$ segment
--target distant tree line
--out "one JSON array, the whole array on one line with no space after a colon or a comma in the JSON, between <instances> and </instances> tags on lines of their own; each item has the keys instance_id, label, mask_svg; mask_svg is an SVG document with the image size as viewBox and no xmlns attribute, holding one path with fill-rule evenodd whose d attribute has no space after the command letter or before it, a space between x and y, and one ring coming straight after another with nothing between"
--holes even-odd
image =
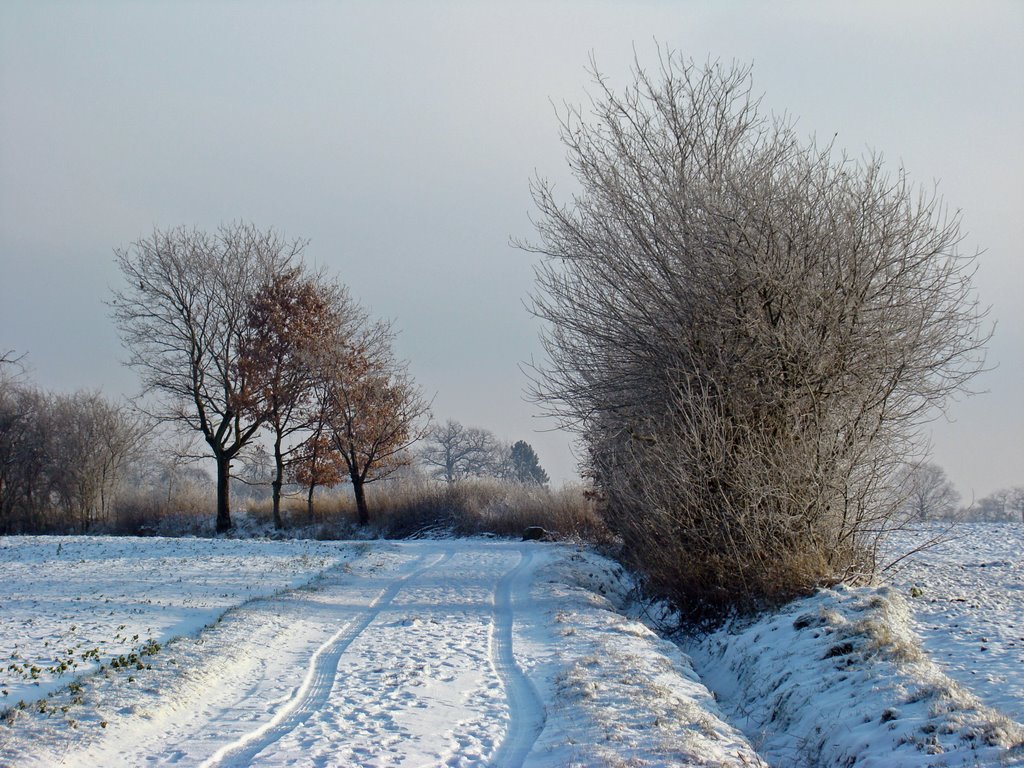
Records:
<instances>
[{"instance_id":1,"label":"distant tree line","mask_svg":"<svg viewBox=\"0 0 1024 768\"><path fill-rule=\"evenodd\" d=\"M1018 520L1024 523L1024 486L1017 486L998 490L965 506L961 506L961 497L941 467L932 462L907 466L901 474L898 485L903 498L903 511L908 519L994 522Z\"/></svg>"},{"instance_id":2,"label":"distant tree line","mask_svg":"<svg viewBox=\"0 0 1024 768\"><path fill-rule=\"evenodd\" d=\"M531 485L546 486L549 479L532 447L523 440L510 444L503 443L491 432L482 428L465 427L457 421L449 420L442 424L434 424L427 433L425 443L418 456L433 478L452 484L464 479L474 477L491 477Z\"/></svg>"},{"instance_id":3,"label":"distant tree line","mask_svg":"<svg viewBox=\"0 0 1024 768\"><path fill-rule=\"evenodd\" d=\"M214 512L216 481L202 465L211 458L195 445L196 439L174 422L162 429L131 404L114 402L92 391L67 394L41 391L14 367L15 358L8 356L0 370L0 533L94 533L155 531L161 520L177 520ZM334 439L318 419L303 430L286 431L287 418L275 418L235 456L230 493L242 504L261 504L269 498L277 524L283 525L282 500L287 497L304 496L308 520L312 522L315 489L351 482L351 472ZM454 421L430 426L420 450L405 451L388 466L403 470L397 486L408 485L414 495L424 475L451 486L472 478L492 478L502 482L544 488L549 480L531 446L523 441L505 445L486 429L466 428Z\"/></svg>"},{"instance_id":4,"label":"distant tree line","mask_svg":"<svg viewBox=\"0 0 1024 768\"><path fill-rule=\"evenodd\" d=\"M1000 521L1019 520L1024 523L1024 486L1014 486L1014 487L998 490L979 500L965 510L964 519L982 521Z\"/></svg>"},{"instance_id":5,"label":"distant tree line","mask_svg":"<svg viewBox=\"0 0 1024 768\"><path fill-rule=\"evenodd\" d=\"M70 395L44 392L8 372L0 371L0 533L52 531L72 531L84 533L111 521L114 501L146 436L146 427L143 419L126 406L112 402L94 392L81 392Z\"/></svg>"}]
</instances>

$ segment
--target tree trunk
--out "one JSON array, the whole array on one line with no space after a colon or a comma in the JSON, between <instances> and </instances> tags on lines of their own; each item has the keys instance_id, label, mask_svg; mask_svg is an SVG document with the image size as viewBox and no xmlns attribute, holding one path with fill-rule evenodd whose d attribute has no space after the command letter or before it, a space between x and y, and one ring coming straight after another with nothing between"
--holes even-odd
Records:
<instances>
[{"instance_id":1,"label":"tree trunk","mask_svg":"<svg viewBox=\"0 0 1024 768\"><path fill-rule=\"evenodd\" d=\"M281 516L280 505L282 482L279 475L272 483L272 502L274 527L279 530L283 528L283 520Z\"/></svg>"},{"instance_id":2,"label":"tree trunk","mask_svg":"<svg viewBox=\"0 0 1024 768\"><path fill-rule=\"evenodd\" d=\"M308 519L310 524L314 523L314 492L316 485L315 483L310 483L307 496L307 509Z\"/></svg>"},{"instance_id":3,"label":"tree trunk","mask_svg":"<svg viewBox=\"0 0 1024 768\"><path fill-rule=\"evenodd\" d=\"M280 511L281 495L281 491L283 483L284 467L284 462L281 450L281 440L279 436L275 442L274 450L275 464L275 477L272 483L272 496L273 518L275 528L279 530L283 528L283 522Z\"/></svg>"},{"instance_id":4,"label":"tree trunk","mask_svg":"<svg viewBox=\"0 0 1024 768\"><path fill-rule=\"evenodd\" d=\"M368 509L365 495L364 482L362 477L355 473L350 474L353 487L356 503L358 515L358 525L363 526L368 525L369 520Z\"/></svg>"},{"instance_id":5,"label":"tree trunk","mask_svg":"<svg viewBox=\"0 0 1024 768\"><path fill-rule=\"evenodd\" d=\"M219 453L216 457L217 467L217 506L216 533L224 533L233 527L230 515L230 458Z\"/></svg>"}]
</instances>

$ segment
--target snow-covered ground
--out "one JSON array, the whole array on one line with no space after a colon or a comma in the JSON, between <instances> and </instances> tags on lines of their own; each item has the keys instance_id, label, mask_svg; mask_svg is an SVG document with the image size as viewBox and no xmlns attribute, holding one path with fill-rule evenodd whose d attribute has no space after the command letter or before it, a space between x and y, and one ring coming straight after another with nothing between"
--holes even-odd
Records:
<instances>
[{"instance_id":1,"label":"snow-covered ground","mask_svg":"<svg viewBox=\"0 0 1024 768\"><path fill-rule=\"evenodd\" d=\"M82 625L95 609L116 611L105 627L142 639L156 630L159 612L132 609L198 593L238 605L198 635L178 638L126 667L111 668L107 650L100 653L105 668L8 715L0 730L0 764L89 766L190 765L521 765L676 764L694 759L709 765L759 765L759 758L739 732L722 720L711 696L677 648L617 611L606 593L622 588L622 574L610 562L566 545L475 540L362 543L335 550L351 557L326 570L310 585L252 600L237 585L250 580L234 568L205 561L203 547L215 555L226 542L191 540L194 564L153 570L147 563L171 543L150 539L4 539L8 594L35 601L4 622L9 643L18 637L17 625L31 621L32 634L19 642L23 655L41 656L65 634L69 621ZM63 573L33 568L60 545L88 567ZM246 543L273 553L280 543ZM77 596L93 595L83 609ZM317 543L310 558L325 556ZM294 542L293 557L306 544Z\"/></svg>"},{"instance_id":2,"label":"snow-covered ground","mask_svg":"<svg viewBox=\"0 0 1024 768\"><path fill-rule=\"evenodd\" d=\"M984 579L970 588L974 602L946 602L968 588L954 571L973 566L952 549L914 575L911 562L891 587L828 590L756 621L736 622L709 636L668 642L645 625L627 574L609 560L571 545L484 540L346 543L84 538L0 538L0 654L18 654L2 671L9 710L0 722L0 765L135 766L353 765L536 766L651 765L1024 765L1021 727L995 710L1019 717L1019 641L1003 631L1020 623L1020 549L1008 531L994 534L1007 548L1005 554L982 554ZM949 680L959 672L945 655L983 629L998 654L978 650L965 686ZM938 625L950 605L962 612L948 622L963 631L948 642L923 630Z\"/></svg>"},{"instance_id":3,"label":"snow-covered ground","mask_svg":"<svg viewBox=\"0 0 1024 768\"><path fill-rule=\"evenodd\" d=\"M134 665L141 661L150 662L148 651L172 638L193 633L220 617L227 609L249 600L307 583L355 554L352 545L322 542L98 537L0 537L0 708L22 701L31 702L76 677L124 655Z\"/></svg>"},{"instance_id":4,"label":"snow-covered ground","mask_svg":"<svg viewBox=\"0 0 1024 768\"><path fill-rule=\"evenodd\" d=\"M741 729L772 765L927 766L1024 765L1024 652L1024 524L980 524L960 526L946 543L903 559L900 570L884 575L885 584L871 588L825 590L756 621L736 621L709 636L681 640L706 684L715 692L728 719ZM910 551L934 538L941 529L930 525L903 532L889 546L889 553Z\"/></svg>"},{"instance_id":5,"label":"snow-covered ground","mask_svg":"<svg viewBox=\"0 0 1024 768\"><path fill-rule=\"evenodd\" d=\"M976 694L984 702L1024 724L1024 522L1007 523L963 523L952 528L932 523L895 536L890 550L906 552L928 539L939 539L943 542L900 561L887 579L907 600L912 611L913 625L930 657L952 678Z\"/></svg>"}]
</instances>

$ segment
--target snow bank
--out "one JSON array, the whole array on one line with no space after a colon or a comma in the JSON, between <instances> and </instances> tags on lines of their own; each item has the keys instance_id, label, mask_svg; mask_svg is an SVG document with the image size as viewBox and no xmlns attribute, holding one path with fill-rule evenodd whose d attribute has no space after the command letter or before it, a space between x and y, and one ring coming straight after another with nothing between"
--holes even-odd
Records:
<instances>
[{"instance_id":1,"label":"snow bank","mask_svg":"<svg viewBox=\"0 0 1024 768\"><path fill-rule=\"evenodd\" d=\"M557 649L533 669L533 676L546 681L547 722L527 765L561 766L648 765L760 766L765 765L743 735L725 721L713 697L679 648L621 611L631 603L631 582L618 565L590 552L565 548L564 555L538 570L531 594L534 603L545 608L544 628L524 628L517 636L522 660L539 659L537 648ZM537 643L539 631L555 635Z\"/></svg>"},{"instance_id":2,"label":"snow bank","mask_svg":"<svg viewBox=\"0 0 1024 768\"><path fill-rule=\"evenodd\" d=\"M889 588L838 589L824 591L756 621L733 623L701 639L682 642L725 711L770 763L781 765L862 766L959 766L1024 764L1024 728L988 707L951 679L922 652L906 602Z\"/></svg>"}]
</instances>

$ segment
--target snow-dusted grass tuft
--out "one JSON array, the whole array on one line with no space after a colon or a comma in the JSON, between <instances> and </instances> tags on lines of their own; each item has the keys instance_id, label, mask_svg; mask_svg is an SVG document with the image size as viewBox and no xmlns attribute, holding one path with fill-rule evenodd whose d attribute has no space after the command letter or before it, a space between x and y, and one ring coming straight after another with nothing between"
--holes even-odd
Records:
<instances>
[{"instance_id":1,"label":"snow-dusted grass tuft","mask_svg":"<svg viewBox=\"0 0 1024 768\"><path fill-rule=\"evenodd\" d=\"M890 588L836 588L796 602L784 609L756 620L735 621L706 636L682 642L723 707L770 763L817 766L934 765L939 754L943 766L970 766L1024 760L1024 728L989 707L947 677L922 651L906 602Z\"/></svg>"}]
</instances>

